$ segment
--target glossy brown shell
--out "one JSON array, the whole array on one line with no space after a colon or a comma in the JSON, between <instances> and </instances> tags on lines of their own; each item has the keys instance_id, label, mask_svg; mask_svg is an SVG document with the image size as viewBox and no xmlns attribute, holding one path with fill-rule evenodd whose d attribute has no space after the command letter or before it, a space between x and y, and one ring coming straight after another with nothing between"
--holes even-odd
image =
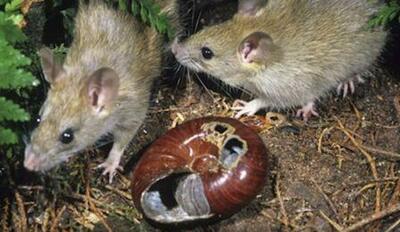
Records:
<instances>
[{"instance_id":1,"label":"glossy brown shell","mask_svg":"<svg viewBox=\"0 0 400 232\"><path fill-rule=\"evenodd\" d=\"M214 216L227 216L236 212L255 198L265 185L268 174L268 153L265 146L257 133L236 119L217 117L206 117L189 121L170 130L164 135L155 141L145 152L135 168L132 178L132 192L135 206L143 211L142 202L142 196L155 182L173 173L196 173L200 176L206 198L209 204L210 214L202 218ZM239 159L229 158L230 154L238 155ZM237 143L231 146L227 143ZM221 156L228 157L222 160ZM226 129L223 133L219 133L225 129Z\"/></svg>"}]
</instances>

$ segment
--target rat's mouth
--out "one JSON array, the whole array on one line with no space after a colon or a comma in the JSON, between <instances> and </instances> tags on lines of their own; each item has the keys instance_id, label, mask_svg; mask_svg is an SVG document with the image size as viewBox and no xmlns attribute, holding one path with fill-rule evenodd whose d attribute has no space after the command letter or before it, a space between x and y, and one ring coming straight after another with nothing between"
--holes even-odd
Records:
<instances>
[{"instance_id":1,"label":"rat's mouth","mask_svg":"<svg viewBox=\"0 0 400 232\"><path fill-rule=\"evenodd\" d=\"M192 58L190 57L180 57L182 58L177 58L179 62L180 63L184 66L193 70L194 71L198 72L204 70L204 69L201 64Z\"/></svg>"},{"instance_id":2,"label":"rat's mouth","mask_svg":"<svg viewBox=\"0 0 400 232\"><path fill-rule=\"evenodd\" d=\"M32 149L32 145L28 145L25 150L25 153L24 166L27 170L36 172L41 171L43 172L48 170L61 163L67 161L72 157L74 153L71 153L57 154L56 157L52 155L46 154L41 154L37 153Z\"/></svg>"}]
</instances>

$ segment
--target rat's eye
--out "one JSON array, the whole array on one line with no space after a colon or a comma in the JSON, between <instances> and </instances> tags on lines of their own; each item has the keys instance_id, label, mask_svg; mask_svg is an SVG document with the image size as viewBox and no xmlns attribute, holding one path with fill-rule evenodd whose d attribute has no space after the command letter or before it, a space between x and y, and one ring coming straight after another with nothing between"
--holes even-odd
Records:
<instances>
[{"instance_id":1,"label":"rat's eye","mask_svg":"<svg viewBox=\"0 0 400 232\"><path fill-rule=\"evenodd\" d=\"M67 129L61 134L59 139L62 143L67 144L71 143L72 142L74 138L74 134L72 129L70 128Z\"/></svg>"},{"instance_id":2,"label":"rat's eye","mask_svg":"<svg viewBox=\"0 0 400 232\"><path fill-rule=\"evenodd\" d=\"M34 122L32 122L35 127L36 127L40 124L41 120L41 119L40 115L36 117L33 121Z\"/></svg>"},{"instance_id":3,"label":"rat's eye","mask_svg":"<svg viewBox=\"0 0 400 232\"><path fill-rule=\"evenodd\" d=\"M210 59L214 56L214 53L207 47L202 47L201 49L202 55L205 59L209 60Z\"/></svg>"}]
</instances>

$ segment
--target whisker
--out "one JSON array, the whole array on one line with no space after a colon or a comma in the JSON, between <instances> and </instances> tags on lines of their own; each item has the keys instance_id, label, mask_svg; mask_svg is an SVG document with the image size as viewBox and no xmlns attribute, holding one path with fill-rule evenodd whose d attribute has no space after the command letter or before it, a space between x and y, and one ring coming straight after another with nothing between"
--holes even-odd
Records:
<instances>
[{"instance_id":1,"label":"whisker","mask_svg":"<svg viewBox=\"0 0 400 232\"><path fill-rule=\"evenodd\" d=\"M217 101L216 100L211 92L207 87L204 82L203 82L198 74L199 73L194 73L194 75L206 91L209 96L213 99L213 102Z\"/></svg>"}]
</instances>

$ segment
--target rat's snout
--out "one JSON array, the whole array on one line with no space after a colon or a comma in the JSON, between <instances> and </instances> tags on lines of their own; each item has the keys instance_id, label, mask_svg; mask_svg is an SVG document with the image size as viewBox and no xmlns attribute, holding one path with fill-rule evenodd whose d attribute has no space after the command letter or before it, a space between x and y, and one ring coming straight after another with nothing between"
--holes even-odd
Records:
<instances>
[{"instance_id":1,"label":"rat's snout","mask_svg":"<svg viewBox=\"0 0 400 232\"><path fill-rule=\"evenodd\" d=\"M182 58L180 57L185 56L185 52L186 53L184 48L179 41L178 37L176 37L173 42L171 46L171 50L173 54L174 54L177 59Z\"/></svg>"},{"instance_id":2,"label":"rat's snout","mask_svg":"<svg viewBox=\"0 0 400 232\"><path fill-rule=\"evenodd\" d=\"M33 151L32 146L30 143L26 148L25 150L24 167L29 170L32 171L39 171L40 169L41 162L40 155L37 154Z\"/></svg>"},{"instance_id":3,"label":"rat's snout","mask_svg":"<svg viewBox=\"0 0 400 232\"><path fill-rule=\"evenodd\" d=\"M171 45L171 49L172 53L176 56L177 52L178 52L180 44L179 46L178 42L178 38L176 37Z\"/></svg>"}]
</instances>

